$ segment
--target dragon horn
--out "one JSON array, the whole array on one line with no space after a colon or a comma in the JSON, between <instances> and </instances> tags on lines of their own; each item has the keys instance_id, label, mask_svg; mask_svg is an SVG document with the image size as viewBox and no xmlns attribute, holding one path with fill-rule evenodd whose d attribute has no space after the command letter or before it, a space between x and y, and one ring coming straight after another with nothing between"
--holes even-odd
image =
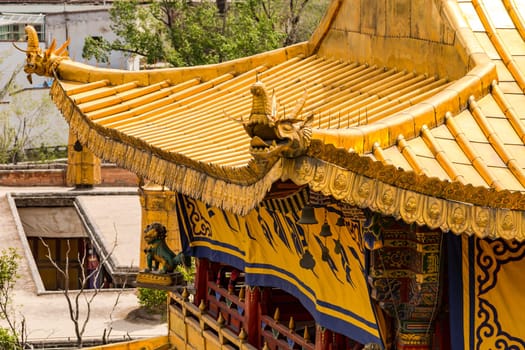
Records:
<instances>
[{"instance_id":1,"label":"dragon horn","mask_svg":"<svg viewBox=\"0 0 525 350\"><path fill-rule=\"evenodd\" d=\"M314 116L313 113L311 113L307 115L304 119L304 125L306 126L310 126L312 124Z\"/></svg>"},{"instance_id":2,"label":"dragon horn","mask_svg":"<svg viewBox=\"0 0 525 350\"><path fill-rule=\"evenodd\" d=\"M47 51L52 52L53 52L56 46L56 40L54 37L48 49L47 50Z\"/></svg>"},{"instance_id":3,"label":"dragon horn","mask_svg":"<svg viewBox=\"0 0 525 350\"><path fill-rule=\"evenodd\" d=\"M37 33L34 27L29 25L25 26L25 31L28 39L27 44L27 51L37 51L39 48L39 42Z\"/></svg>"},{"instance_id":4,"label":"dragon horn","mask_svg":"<svg viewBox=\"0 0 525 350\"><path fill-rule=\"evenodd\" d=\"M298 114L299 115L305 104L308 93L306 89L304 89L304 92L300 99L298 100L296 105L290 116L290 118L297 118Z\"/></svg>"},{"instance_id":5,"label":"dragon horn","mask_svg":"<svg viewBox=\"0 0 525 350\"><path fill-rule=\"evenodd\" d=\"M13 41L12 44L17 50L18 50L22 52L26 53L27 51L18 47Z\"/></svg>"},{"instance_id":6,"label":"dragon horn","mask_svg":"<svg viewBox=\"0 0 525 350\"><path fill-rule=\"evenodd\" d=\"M274 119L278 118L277 117L278 108L279 108L276 98L274 89L272 94L271 111L271 117Z\"/></svg>"},{"instance_id":7,"label":"dragon horn","mask_svg":"<svg viewBox=\"0 0 525 350\"><path fill-rule=\"evenodd\" d=\"M67 50L66 52L67 46L68 46L70 42L70 38L68 38L55 52L56 55L59 56L67 56Z\"/></svg>"},{"instance_id":8,"label":"dragon horn","mask_svg":"<svg viewBox=\"0 0 525 350\"><path fill-rule=\"evenodd\" d=\"M223 110L223 112L226 118L227 118L235 122L240 124L244 124L244 122L241 117L241 120L236 119L232 117Z\"/></svg>"},{"instance_id":9,"label":"dragon horn","mask_svg":"<svg viewBox=\"0 0 525 350\"><path fill-rule=\"evenodd\" d=\"M39 48L39 42L37 33L33 26L29 25L25 27L25 31L28 38L27 45L27 50L22 49L19 47L13 42L12 43L13 46L18 50L25 53L37 51Z\"/></svg>"}]
</instances>

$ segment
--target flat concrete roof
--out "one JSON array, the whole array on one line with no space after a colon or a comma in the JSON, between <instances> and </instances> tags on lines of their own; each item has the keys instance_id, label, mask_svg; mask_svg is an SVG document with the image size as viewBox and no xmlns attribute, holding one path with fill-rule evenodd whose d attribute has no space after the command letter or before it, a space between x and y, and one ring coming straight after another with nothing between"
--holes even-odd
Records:
<instances>
[{"instance_id":1,"label":"flat concrete roof","mask_svg":"<svg viewBox=\"0 0 525 350\"><path fill-rule=\"evenodd\" d=\"M114 252L116 259L124 265L131 264L138 266L140 235L140 205L135 188L97 188L87 191L78 191L65 187L10 187L0 186L0 244L5 248L14 247L22 257L18 270L20 277L15 286L13 306L19 322L24 317L27 327L28 339L34 343L75 339L74 328L69 316L67 303L61 291L55 292L38 293L30 265L31 253L25 249L20 232L20 225L12 211L11 196L55 196L59 194L66 196L73 194L81 197L79 201L102 237L104 241L113 242L117 230L117 247ZM109 289L100 291L92 305L91 315L85 333L85 339L101 339L104 333L111 329L111 338L125 340L129 337L140 338L167 335L167 324L145 319L132 319L127 316L139 308L135 289ZM4 325L4 321L0 321L0 325Z\"/></svg>"},{"instance_id":2,"label":"flat concrete roof","mask_svg":"<svg viewBox=\"0 0 525 350\"><path fill-rule=\"evenodd\" d=\"M141 219L141 209L138 195L98 195L94 196L78 196L76 200L79 207L86 215L92 225L93 233L97 236L93 238L103 245L103 249L108 253L113 250L110 259L116 271L124 271L133 270L138 273L140 257Z\"/></svg>"}]
</instances>

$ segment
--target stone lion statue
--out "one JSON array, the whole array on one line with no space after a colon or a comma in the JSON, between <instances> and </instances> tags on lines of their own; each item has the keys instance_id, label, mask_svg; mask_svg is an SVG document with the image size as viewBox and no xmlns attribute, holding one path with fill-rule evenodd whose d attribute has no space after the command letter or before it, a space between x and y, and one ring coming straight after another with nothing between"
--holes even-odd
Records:
<instances>
[{"instance_id":1,"label":"stone lion statue","mask_svg":"<svg viewBox=\"0 0 525 350\"><path fill-rule=\"evenodd\" d=\"M178 265L184 264L186 260L182 253L176 254L170 249L166 243L167 232L166 227L159 223L153 223L146 226L144 230L144 238L147 244L148 244L144 251L146 255L147 263L147 268L144 272L157 272L161 274L172 273Z\"/></svg>"}]
</instances>

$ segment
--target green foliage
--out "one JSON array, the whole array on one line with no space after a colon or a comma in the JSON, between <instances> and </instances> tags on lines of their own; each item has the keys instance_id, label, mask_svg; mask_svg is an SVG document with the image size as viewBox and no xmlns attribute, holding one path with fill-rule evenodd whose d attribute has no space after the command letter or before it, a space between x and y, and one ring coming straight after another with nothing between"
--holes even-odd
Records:
<instances>
[{"instance_id":1,"label":"green foliage","mask_svg":"<svg viewBox=\"0 0 525 350\"><path fill-rule=\"evenodd\" d=\"M275 49L281 46L285 37L285 33L276 29L276 22L279 22L279 16L274 13L270 13L266 14L256 2L252 1L244 2L233 2L230 6L226 20L225 33L226 39L223 44L224 60L229 60ZM234 40L227 40L230 38L234 38Z\"/></svg>"},{"instance_id":2,"label":"green foliage","mask_svg":"<svg viewBox=\"0 0 525 350\"><path fill-rule=\"evenodd\" d=\"M146 288L138 288L138 293L137 297L140 305L150 312L160 313L165 312L166 308L167 298L167 292L163 290L154 289Z\"/></svg>"},{"instance_id":3,"label":"green foliage","mask_svg":"<svg viewBox=\"0 0 525 350\"><path fill-rule=\"evenodd\" d=\"M181 265L177 265L176 267L176 271L180 272L182 274L184 281L190 284L194 282L195 274L195 259L191 257L186 257L189 258L189 265L187 266Z\"/></svg>"},{"instance_id":4,"label":"green foliage","mask_svg":"<svg viewBox=\"0 0 525 350\"><path fill-rule=\"evenodd\" d=\"M145 5L136 0L115 0L109 14L113 23L111 27L119 39L112 42L99 38L86 38L82 56L87 59L94 58L100 62L108 62L110 52L116 50L143 56L147 64L168 63L173 66L191 66L221 62L262 52L307 39L320 19L329 0L251 0L227 2L227 10L220 12L218 2L209 1L195 2L184 0L157 0ZM308 12L307 20L302 20L302 15Z\"/></svg>"},{"instance_id":5,"label":"green foliage","mask_svg":"<svg viewBox=\"0 0 525 350\"><path fill-rule=\"evenodd\" d=\"M1 250L0 257L0 318L7 322L9 328L0 328L0 349L21 349L25 333L25 323L23 322L19 325L16 321L14 314L15 312L12 304L13 292L15 284L19 277L17 272L21 257L14 248L10 248Z\"/></svg>"},{"instance_id":6,"label":"green foliage","mask_svg":"<svg viewBox=\"0 0 525 350\"><path fill-rule=\"evenodd\" d=\"M166 49L167 34L163 27L163 23L156 19L154 15L158 14L158 6L154 3L150 6L143 6L136 0L121 0L113 3L113 7L110 11L110 17L113 23L111 28L119 38L112 43L100 37L95 38L91 37L85 39L82 57L86 59L94 58L99 62L108 62L110 51L117 50L140 55L146 57L148 63L153 63L164 60L167 56Z\"/></svg>"},{"instance_id":7,"label":"green foliage","mask_svg":"<svg viewBox=\"0 0 525 350\"><path fill-rule=\"evenodd\" d=\"M105 39L101 37L95 37L87 36L85 39L82 54L82 58L94 58L98 62L109 62L109 53L111 50L111 43Z\"/></svg>"},{"instance_id":8,"label":"green foliage","mask_svg":"<svg viewBox=\"0 0 525 350\"><path fill-rule=\"evenodd\" d=\"M4 349L8 350L15 349L21 349L17 343L17 339L12 333L9 329L0 327L0 349Z\"/></svg>"},{"instance_id":9,"label":"green foliage","mask_svg":"<svg viewBox=\"0 0 525 350\"><path fill-rule=\"evenodd\" d=\"M14 248L10 248L6 249L3 249L0 255L0 297L6 297L13 289L16 281L19 277L17 273L18 268L21 257Z\"/></svg>"},{"instance_id":10,"label":"green foliage","mask_svg":"<svg viewBox=\"0 0 525 350\"><path fill-rule=\"evenodd\" d=\"M16 92L17 87L14 83L10 85L7 90L11 93L11 100L8 106L0 111L0 153L0 163L15 163L26 160L25 150L29 148L34 148L43 146L41 140L45 137L52 138L54 130L47 120L47 116L54 108L49 96L43 94L41 98L28 98L26 94L22 93Z\"/></svg>"},{"instance_id":11,"label":"green foliage","mask_svg":"<svg viewBox=\"0 0 525 350\"><path fill-rule=\"evenodd\" d=\"M9 318L11 309L12 295L16 280L20 277L17 273L18 268L21 257L14 248L10 248L6 249L3 249L0 254L0 318L5 320Z\"/></svg>"},{"instance_id":12,"label":"green foliage","mask_svg":"<svg viewBox=\"0 0 525 350\"><path fill-rule=\"evenodd\" d=\"M295 28L296 33L293 33L294 38L290 38L291 34L287 36L288 41L284 44L305 41L309 39L313 32L317 27L321 20L326 10L330 0L315 0L309 2L305 4L304 8L300 8L295 11L300 11L298 18L297 17L298 22Z\"/></svg>"}]
</instances>

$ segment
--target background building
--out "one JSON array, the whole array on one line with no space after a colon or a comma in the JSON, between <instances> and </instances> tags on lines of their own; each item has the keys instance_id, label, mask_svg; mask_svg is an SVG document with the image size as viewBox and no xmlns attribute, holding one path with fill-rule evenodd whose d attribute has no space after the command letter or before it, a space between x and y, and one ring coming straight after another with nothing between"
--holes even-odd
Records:
<instances>
[{"instance_id":1,"label":"background building","mask_svg":"<svg viewBox=\"0 0 525 350\"><path fill-rule=\"evenodd\" d=\"M68 38L72 39L68 48L71 57L80 62L97 65L94 60L86 61L82 59L82 50L85 38L89 36L99 36L112 41L115 37L110 28L109 10L112 4L89 2L80 3L56 2L38 3L26 2L22 3L11 2L0 4L0 41L24 41L25 34L24 29L26 24L36 25L41 43L46 47L50 44L54 37L58 42L63 42ZM129 69L128 56L117 52L111 54L109 61L109 68Z\"/></svg>"}]
</instances>

